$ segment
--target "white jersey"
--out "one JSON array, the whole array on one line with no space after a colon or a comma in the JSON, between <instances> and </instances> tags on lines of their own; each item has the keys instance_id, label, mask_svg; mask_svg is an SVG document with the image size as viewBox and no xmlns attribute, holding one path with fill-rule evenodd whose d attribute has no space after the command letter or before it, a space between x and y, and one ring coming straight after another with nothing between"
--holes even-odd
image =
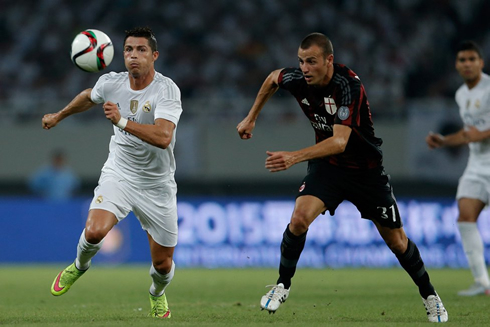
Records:
<instances>
[{"instance_id":1,"label":"white jersey","mask_svg":"<svg viewBox=\"0 0 490 327\"><path fill-rule=\"evenodd\" d=\"M470 90L465 83L460 87L455 94L455 98L459 108L460 114L465 126L475 126L479 131L490 130L490 76L486 74L482 73L482 77L478 84ZM486 139L480 142L473 142L469 143L470 154L467 167L465 172L481 174L490 176L490 139Z\"/></svg>"},{"instance_id":2,"label":"white jersey","mask_svg":"<svg viewBox=\"0 0 490 327\"><path fill-rule=\"evenodd\" d=\"M108 101L116 103L120 111L121 116L129 120L142 124L154 124L155 119L162 118L172 122L177 126L182 111L180 91L176 84L170 79L157 72L152 82L144 90L131 90L129 81L128 72L115 73L111 72L101 76L92 90L91 98L94 103L102 103ZM172 141L166 149L162 149L145 142L133 135L120 129L114 125L114 134L111 138L109 148L109 156L101 171L111 170L137 187L146 189L156 187L169 180L173 180L176 166L174 152L176 127L172 137Z\"/></svg>"}]
</instances>

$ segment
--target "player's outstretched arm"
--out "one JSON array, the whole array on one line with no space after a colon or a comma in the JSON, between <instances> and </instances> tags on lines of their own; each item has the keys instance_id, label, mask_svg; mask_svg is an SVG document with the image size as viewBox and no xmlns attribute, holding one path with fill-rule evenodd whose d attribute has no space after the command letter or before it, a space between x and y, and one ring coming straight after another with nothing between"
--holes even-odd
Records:
<instances>
[{"instance_id":1,"label":"player's outstretched arm","mask_svg":"<svg viewBox=\"0 0 490 327\"><path fill-rule=\"evenodd\" d=\"M241 139L249 139L253 136L252 132L255 126L255 123L258 117L260 112L265 104L273 94L277 91L279 87L278 82L279 75L282 70L281 68L270 73L269 75L263 83L257 95L254 103L251 109L248 114L237 126L237 130L239 135Z\"/></svg>"},{"instance_id":2,"label":"player's outstretched arm","mask_svg":"<svg viewBox=\"0 0 490 327\"><path fill-rule=\"evenodd\" d=\"M326 139L312 146L295 151L290 152L284 151L279 151L275 152L267 151L267 155L265 167L271 172L276 172L288 169L295 164L313 159L326 157L339 154L345 151L352 129L348 126L338 124L334 124L333 136Z\"/></svg>"},{"instance_id":3,"label":"player's outstretched arm","mask_svg":"<svg viewBox=\"0 0 490 327\"><path fill-rule=\"evenodd\" d=\"M438 148L446 146L458 146L463 145L468 143L469 141L464 129L462 129L455 133L449 134L445 136L436 133L430 132L426 138L426 142L429 148L432 149Z\"/></svg>"},{"instance_id":4,"label":"player's outstretched arm","mask_svg":"<svg viewBox=\"0 0 490 327\"><path fill-rule=\"evenodd\" d=\"M91 88L85 90L80 93L64 108L58 112L44 115L42 119L42 127L48 130L57 125L60 121L69 116L73 114L79 113L85 111L89 109L95 105L91 99Z\"/></svg>"}]
</instances>

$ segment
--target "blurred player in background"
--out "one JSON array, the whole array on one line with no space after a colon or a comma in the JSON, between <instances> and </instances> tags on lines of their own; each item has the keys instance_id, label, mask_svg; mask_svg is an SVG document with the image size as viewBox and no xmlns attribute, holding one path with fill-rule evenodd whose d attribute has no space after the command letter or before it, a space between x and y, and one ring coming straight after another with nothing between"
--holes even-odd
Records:
<instances>
[{"instance_id":1,"label":"blurred player in background","mask_svg":"<svg viewBox=\"0 0 490 327\"><path fill-rule=\"evenodd\" d=\"M150 316L169 319L171 315L164 291L174 276L175 265L173 261L174 249L177 243L177 215L174 150L176 127L182 112L180 90L172 80L155 71L154 63L159 57L156 38L150 28L136 28L126 32L124 43L124 61L128 72L116 73L112 72L102 75L93 88L84 90L59 112L45 115L42 120L43 129L51 129L68 116L85 111L101 103L106 117L114 126L114 133L110 141L108 158L102 169L101 175L92 200L85 227L79 239L75 262L59 273L52 284L51 293L56 296L64 294L90 267L91 259L99 250L105 237L112 228L132 211L140 222L148 237L152 261L150 275L153 281L149 291L151 307Z\"/></svg>"},{"instance_id":2,"label":"blurred player in background","mask_svg":"<svg viewBox=\"0 0 490 327\"><path fill-rule=\"evenodd\" d=\"M28 180L30 190L35 194L39 195L45 199L59 201L66 200L72 197L80 187L80 181L78 177L67 164L67 160L65 152L61 149L57 149L52 152L49 165L44 166L39 169Z\"/></svg>"},{"instance_id":3,"label":"blurred player in background","mask_svg":"<svg viewBox=\"0 0 490 327\"><path fill-rule=\"evenodd\" d=\"M283 171L300 162L308 161L308 172L299 189L291 219L283 234L278 281L269 292L261 298L261 308L274 313L289 296L291 280L295 273L297 264L305 244L308 229L317 216L328 211L332 216L340 203L345 200L352 202L359 210L362 217L373 221L383 239L418 287L430 322L446 322L449 316L431 282L417 247L405 234L391 185L382 165L381 139L375 137L369 105L363 85L357 75L344 65L334 63L333 46L324 34L312 33L303 40L298 50L299 68L286 68L273 71L264 82L248 115L237 127L241 139L250 139L259 113L269 98L280 88L288 90L296 99L309 120L316 134L316 145L295 151L268 151L265 166L271 172Z\"/></svg>"},{"instance_id":4,"label":"blurred player in background","mask_svg":"<svg viewBox=\"0 0 490 327\"><path fill-rule=\"evenodd\" d=\"M459 214L457 222L464 250L475 282L469 289L457 293L462 296L472 296L482 294L490 295L490 282L484 255L484 245L477 224L478 217L490 200L490 76L482 72L484 62L481 50L477 44L471 41L465 41L457 48L456 62L455 67L465 82L456 92L455 98L459 107L460 115L465 126L456 132L445 135L431 133L425 138L430 149L445 147L453 147L468 144L470 151L469 159L465 170L459 181L456 197L458 204Z\"/></svg>"}]
</instances>

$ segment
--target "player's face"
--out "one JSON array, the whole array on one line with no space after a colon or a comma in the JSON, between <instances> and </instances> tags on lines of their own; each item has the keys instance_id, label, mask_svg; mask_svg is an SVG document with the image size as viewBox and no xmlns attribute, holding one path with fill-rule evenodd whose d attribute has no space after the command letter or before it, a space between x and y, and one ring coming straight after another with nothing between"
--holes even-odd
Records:
<instances>
[{"instance_id":1,"label":"player's face","mask_svg":"<svg viewBox=\"0 0 490 327\"><path fill-rule=\"evenodd\" d=\"M125 65L127 69L132 76L137 77L142 75L146 75L151 69L154 69L154 62L158 57L158 51L152 52L151 48L147 39L143 37L131 37L131 36L126 39L124 47L124 57Z\"/></svg>"},{"instance_id":2,"label":"player's face","mask_svg":"<svg viewBox=\"0 0 490 327\"><path fill-rule=\"evenodd\" d=\"M305 79L308 85L320 86L328 84L328 71L331 66L332 68L333 59L333 55L329 55L325 58L322 50L318 45L313 45L306 49L299 48L298 53L299 66L303 73Z\"/></svg>"},{"instance_id":3,"label":"player's face","mask_svg":"<svg viewBox=\"0 0 490 327\"><path fill-rule=\"evenodd\" d=\"M472 50L467 50L458 52L456 60L456 69L461 76L465 82L471 82L479 80L484 64L483 59L479 56L477 52Z\"/></svg>"}]
</instances>

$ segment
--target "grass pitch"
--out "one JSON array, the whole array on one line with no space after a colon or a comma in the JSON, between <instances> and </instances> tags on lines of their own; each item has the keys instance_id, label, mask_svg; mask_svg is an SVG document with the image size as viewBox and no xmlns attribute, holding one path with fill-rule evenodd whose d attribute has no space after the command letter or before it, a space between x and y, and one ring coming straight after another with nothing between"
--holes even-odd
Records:
<instances>
[{"instance_id":1,"label":"grass pitch","mask_svg":"<svg viewBox=\"0 0 490 327\"><path fill-rule=\"evenodd\" d=\"M177 269L172 283L166 291L173 318L164 321L147 317L149 302L147 294L150 283L148 267L132 266L103 267L95 265L63 296L53 297L49 290L54 277L65 265L51 266L0 266L0 326L7 326L235 326L368 326L427 326L428 322L423 305L416 288L406 273L400 269L298 269L294 279L289 299L274 315L260 310L259 299L268 289L263 286L276 282L277 269ZM490 326L489 311L490 297L479 297L463 298L456 295L457 290L468 287L471 282L470 272L466 270L430 269L431 278L449 313L449 326Z\"/></svg>"}]
</instances>

